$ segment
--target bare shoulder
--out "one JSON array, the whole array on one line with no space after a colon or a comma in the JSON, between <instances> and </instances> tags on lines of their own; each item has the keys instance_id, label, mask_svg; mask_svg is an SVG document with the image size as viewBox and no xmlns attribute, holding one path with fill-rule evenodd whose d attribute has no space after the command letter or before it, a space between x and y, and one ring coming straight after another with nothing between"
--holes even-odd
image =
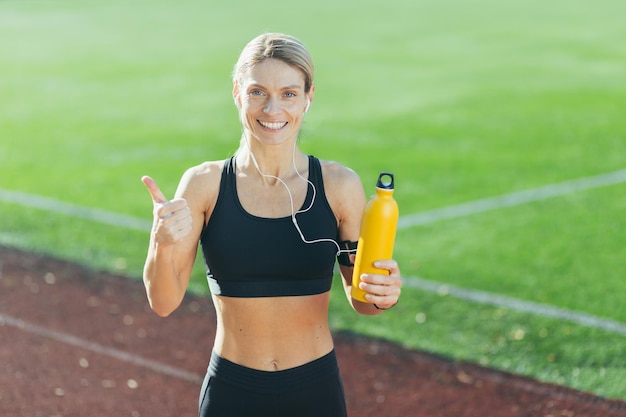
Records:
<instances>
[{"instance_id":1,"label":"bare shoulder","mask_svg":"<svg viewBox=\"0 0 626 417\"><path fill-rule=\"evenodd\" d=\"M360 221L360 214L365 204L365 195L363 186L359 175L353 170L337 162L321 160L322 172L327 199L341 226L349 219L356 219L356 222Z\"/></svg>"},{"instance_id":2,"label":"bare shoulder","mask_svg":"<svg viewBox=\"0 0 626 417\"><path fill-rule=\"evenodd\" d=\"M224 159L219 161L208 161L192 167L186 170L181 179L176 193L176 197L185 198L191 206L206 212L211 210L215 203L219 190L221 175L225 163Z\"/></svg>"},{"instance_id":3,"label":"bare shoulder","mask_svg":"<svg viewBox=\"0 0 626 417\"><path fill-rule=\"evenodd\" d=\"M362 184L359 175L353 170L346 166L334 161L324 160L320 160L325 187L327 191L331 191L334 189L338 189L342 191L356 187L358 189L362 189Z\"/></svg>"}]
</instances>

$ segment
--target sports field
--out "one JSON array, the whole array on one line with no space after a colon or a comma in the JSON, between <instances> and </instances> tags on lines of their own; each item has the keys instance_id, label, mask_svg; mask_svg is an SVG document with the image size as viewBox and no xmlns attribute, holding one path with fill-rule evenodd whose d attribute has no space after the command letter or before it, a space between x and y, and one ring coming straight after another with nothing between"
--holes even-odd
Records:
<instances>
[{"instance_id":1,"label":"sports field","mask_svg":"<svg viewBox=\"0 0 626 417\"><path fill-rule=\"evenodd\" d=\"M152 202L139 177L148 173L171 196L184 169L205 160L229 157L238 145L240 128L232 101L230 72L241 48L250 38L266 30L289 32L305 41L316 61L316 96L304 126L301 145L304 151L349 165L359 173L369 194L380 170L394 171L401 217L395 252L406 281L400 305L377 319L358 319L348 308L339 291L333 293L331 320L334 327L382 337L409 347L497 368L609 397L626 399L626 43L626 3L620 0L580 1L418 1L408 0L287 3L241 1L222 6L203 1L57 2L0 0L0 243L139 278L147 244ZM200 294L208 292L199 262L191 289Z\"/></svg>"}]
</instances>

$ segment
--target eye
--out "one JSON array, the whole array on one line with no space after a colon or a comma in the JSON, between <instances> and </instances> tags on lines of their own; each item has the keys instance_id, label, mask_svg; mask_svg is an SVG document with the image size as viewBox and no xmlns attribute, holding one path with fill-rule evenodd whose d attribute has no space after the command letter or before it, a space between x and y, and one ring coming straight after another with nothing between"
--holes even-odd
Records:
<instances>
[{"instance_id":1,"label":"eye","mask_svg":"<svg viewBox=\"0 0 626 417\"><path fill-rule=\"evenodd\" d=\"M249 92L250 97L251 96L262 96L263 94L264 93L260 90L258 89L254 89Z\"/></svg>"},{"instance_id":2,"label":"eye","mask_svg":"<svg viewBox=\"0 0 626 417\"><path fill-rule=\"evenodd\" d=\"M288 91L284 93L284 96L287 98L293 98L297 97L297 96L296 92L290 91Z\"/></svg>"}]
</instances>

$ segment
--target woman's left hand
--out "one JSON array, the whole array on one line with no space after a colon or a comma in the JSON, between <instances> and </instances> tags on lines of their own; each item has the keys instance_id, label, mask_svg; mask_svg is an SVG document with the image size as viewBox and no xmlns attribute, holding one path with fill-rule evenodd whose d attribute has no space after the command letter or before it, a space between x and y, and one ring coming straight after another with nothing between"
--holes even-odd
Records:
<instances>
[{"instance_id":1,"label":"woman's left hand","mask_svg":"<svg viewBox=\"0 0 626 417\"><path fill-rule=\"evenodd\" d=\"M390 271L389 275L383 274L362 274L359 288L366 292L365 298L376 307L381 310L389 309L397 304L401 291L402 281L398 264L395 260L382 260L374 262L374 267Z\"/></svg>"}]
</instances>

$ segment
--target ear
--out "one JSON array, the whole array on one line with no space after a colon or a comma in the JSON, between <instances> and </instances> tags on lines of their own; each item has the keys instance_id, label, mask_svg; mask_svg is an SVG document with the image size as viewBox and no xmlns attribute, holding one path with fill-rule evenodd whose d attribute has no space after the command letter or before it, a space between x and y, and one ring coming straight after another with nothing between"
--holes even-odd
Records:
<instances>
[{"instance_id":1,"label":"ear","mask_svg":"<svg viewBox=\"0 0 626 417\"><path fill-rule=\"evenodd\" d=\"M307 103L304 111L305 113L309 111L311 104L314 98L314 94L315 86L314 83L311 87L310 91L306 94L307 99Z\"/></svg>"},{"instance_id":2,"label":"ear","mask_svg":"<svg viewBox=\"0 0 626 417\"><path fill-rule=\"evenodd\" d=\"M234 81L233 85L233 89L232 93L234 102L237 108L241 110L241 104L240 91L239 86L237 81Z\"/></svg>"}]
</instances>

